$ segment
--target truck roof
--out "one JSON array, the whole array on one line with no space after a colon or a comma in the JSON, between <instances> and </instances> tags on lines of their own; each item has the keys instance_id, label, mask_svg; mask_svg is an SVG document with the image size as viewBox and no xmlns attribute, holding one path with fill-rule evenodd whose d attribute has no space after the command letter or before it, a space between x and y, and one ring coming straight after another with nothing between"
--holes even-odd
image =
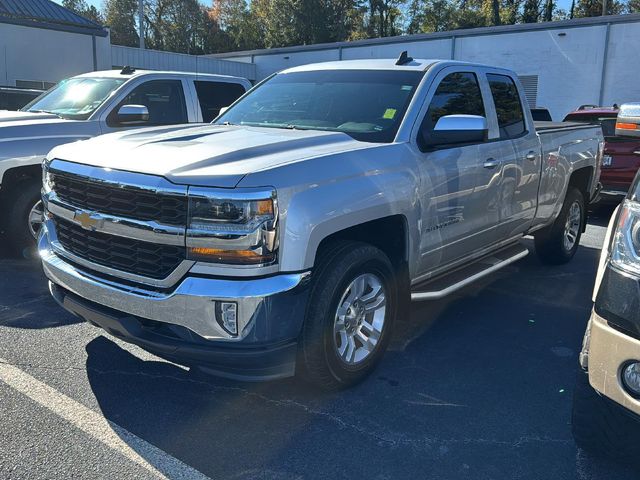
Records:
<instances>
[{"instance_id":1,"label":"truck roof","mask_svg":"<svg viewBox=\"0 0 640 480\"><path fill-rule=\"evenodd\" d=\"M459 65L477 66L495 68L498 70L504 70L498 68L476 63L443 59L419 59L415 58L408 62L397 66L397 59L393 59L377 59L355 60L345 60L315 63L297 66L286 69L279 73L284 73L303 72L325 70L388 70L411 71L425 71L434 64Z\"/></svg>"},{"instance_id":2,"label":"truck roof","mask_svg":"<svg viewBox=\"0 0 640 480\"><path fill-rule=\"evenodd\" d=\"M130 73L121 73L121 69L114 69L112 70L94 71L81 74L75 77L85 77L120 78L130 79L142 76L155 75L170 75L189 76L201 78L212 78L232 80L239 80L246 81L246 78L227 75L190 72L168 71L147 70L137 69Z\"/></svg>"}]
</instances>

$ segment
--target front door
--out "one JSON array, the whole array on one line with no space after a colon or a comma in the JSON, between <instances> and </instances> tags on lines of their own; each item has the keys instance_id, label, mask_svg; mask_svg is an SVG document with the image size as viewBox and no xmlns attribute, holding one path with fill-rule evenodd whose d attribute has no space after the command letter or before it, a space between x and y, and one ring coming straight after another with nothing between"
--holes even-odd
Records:
<instances>
[{"instance_id":1,"label":"front door","mask_svg":"<svg viewBox=\"0 0 640 480\"><path fill-rule=\"evenodd\" d=\"M499 142L482 142L474 144L423 151L419 154L421 181L420 197L422 209L420 274L423 274L490 245L499 240L500 206L499 198L501 189L504 148L513 149L509 141L506 145ZM481 87L481 77L478 70L465 67L464 71L451 68L445 70L438 75L434 83L433 92L427 95L427 108L422 121L422 129L431 130L441 116L463 114L486 116L486 103Z\"/></svg>"}]
</instances>

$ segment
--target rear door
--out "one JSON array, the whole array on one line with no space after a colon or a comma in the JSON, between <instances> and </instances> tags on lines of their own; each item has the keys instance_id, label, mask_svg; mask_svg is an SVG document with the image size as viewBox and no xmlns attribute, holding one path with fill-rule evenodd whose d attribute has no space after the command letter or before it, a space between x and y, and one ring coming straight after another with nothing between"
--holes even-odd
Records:
<instances>
[{"instance_id":1,"label":"rear door","mask_svg":"<svg viewBox=\"0 0 640 480\"><path fill-rule=\"evenodd\" d=\"M535 215L541 162L540 145L535 129L526 113L528 107L513 77L502 71L494 72L488 71L486 75L497 121L500 141L510 143L512 147L503 164L503 176L500 195L500 211L501 233L505 239L521 234L528 229Z\"/></svg>"},{"instance_id":2,"label":"rear door","mask_svg":"<svg viewBox=\"0 0 640 480\"><path fill-rule=\"evenodd\" d=\"M239 83L204 80L203 78L193 81L196 92L203 122L210 122L219 115L220 109L229 106L245 93L245 87Z\"/></svg>"}]
</instances>

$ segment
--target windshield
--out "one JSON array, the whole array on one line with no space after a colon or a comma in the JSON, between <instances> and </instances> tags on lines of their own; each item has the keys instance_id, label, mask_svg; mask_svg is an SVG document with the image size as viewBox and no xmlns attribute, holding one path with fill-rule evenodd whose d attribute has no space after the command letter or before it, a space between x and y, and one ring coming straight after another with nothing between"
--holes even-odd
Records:
<instances>
[{"instance_id":1,"label":"windshield","mask_svg":"<svg viewBox=\"0 0 640 480\"><path fill-rule=\"evenodd\" d=\"M65 119L85 120L121 85L126 81L126 79L110 78L83 78L72 78L61 82L52 89L37 98L21 109L21 111L53 113Z\"/></svg>"},{"instance_id":2,"label":"windshield","mask_svg":"<svg viewBox=\"0 0 640 480\"><path fill-rule=\"evenodd\" d=\"M216 124L234 124L277 128L306 129L343 132L358 140L370 142L392 142L409 103L424 72L408 71L331 70L325 71L301 72L278 74L248 94L215 121Z\"/></svg>"}]
</instances>

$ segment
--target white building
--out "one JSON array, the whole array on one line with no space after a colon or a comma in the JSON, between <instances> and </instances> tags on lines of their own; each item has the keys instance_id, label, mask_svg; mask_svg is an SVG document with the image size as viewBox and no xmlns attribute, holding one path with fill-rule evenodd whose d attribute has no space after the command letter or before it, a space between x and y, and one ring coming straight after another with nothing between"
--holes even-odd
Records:
<instances>
[{"instance_id":1,"label":"white building","mask_svg":"<svg viewBox=\"0 0 640 480\"><path fill-rule=\"evenodd\" d=\"M48 88L64 78L91 71L102 70L128 65L138 68L224 74L244 77L255 80L255 65L219 59L115 46L111 45L108 29L76 14L49 0L0 0L0 86L19 87L40 89Z\"/></svg>"},{"instance_id":2,"label":"white building","mask_svg":"<svg viewBox=\"0 0 640 480\"><path fill-rule=\"evenodd\" d=\"M478 62L512 69L521 77L531 105L549 108L555 120L561 120L565 114L582 104L608 105L630 101L640 101L640 15L625 15L590 18L547 23L514 25L346 42L230 53L209 56L215 58L247 62L255 65L258 80L284 68L308 63L339 60L379 58L395 58L404 50L408 50L409 55L418 58L440 58Z\"/></svg>"},{"instance_id":3,"label":"white building","mask_svg":"<svg viewBox=\"0 0 640 480\"><path fill-rule=\"evenodd\" d=\"M110 53L110 42L108 30L48 0L0 0L0 85L33 88L49 87L63 78L88 71L111 68Z\"/></svg>"}]
</instances>

